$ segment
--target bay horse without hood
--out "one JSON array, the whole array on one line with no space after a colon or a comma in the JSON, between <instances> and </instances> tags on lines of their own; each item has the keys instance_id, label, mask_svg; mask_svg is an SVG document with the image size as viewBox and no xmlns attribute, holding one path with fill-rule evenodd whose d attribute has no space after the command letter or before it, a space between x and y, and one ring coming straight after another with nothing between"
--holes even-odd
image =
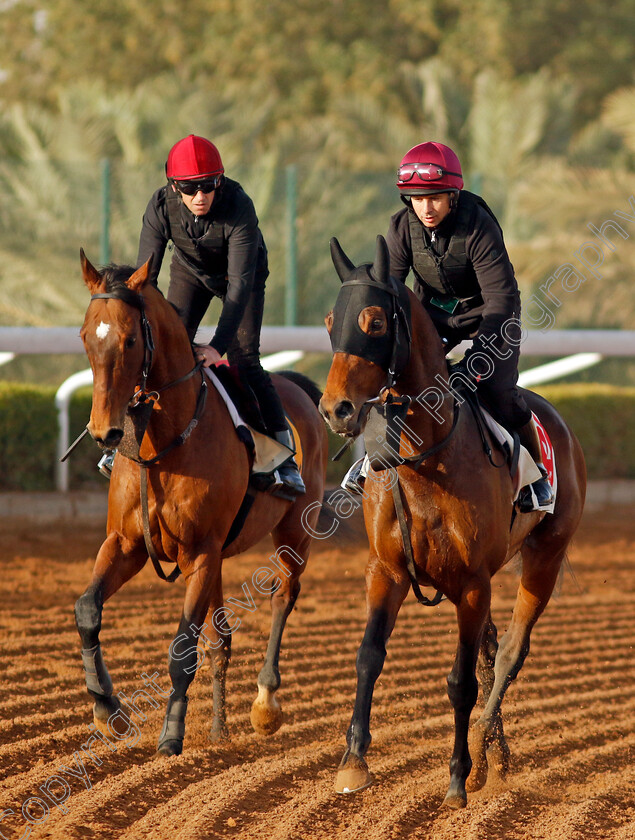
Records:
<instances>
[{"instance_id":1,"label":"bay horse without hood","mask_svg":"<svg viewBox=\"0 0 635 840\"><path fill-rule=\"evenodd\" d=\"M91 295L81 334L94 376L93 399L88 431L101 446L112 449L121 443L127 415L146 401L150 405L149 422L141 438L138 461L118 455L110 481L106 538L97 554L92 581L74 607L87 683L97 727L116 720L120 709L99 643L103 604L144 566L149 554L177 564L186 582L182 617L168 657L172 688L157 749L164 755L180 754L183 743L188 689L198 665L197 643L201 637L213 651L213 718L210 739L226 738L225 681L231 643L230 613L223 613L222 560L245 550L271 532L279 575L271 574L265 590L271 589L272 623L264 664L258 676L258 695L252 707L251 723L260 733L271 734L281 725L281 710L275 694L280 684L278 663L283 628L300 590L299 578L309 553L311 539L301 517L308 507L305 524L313 528L322 499L327 455L326 431L316 405L319 398L280 375L272 377L292 424L299 433L306 494L292 502L257 492L239 535L230 530L247 494L251 459L216 388L207 386L207 377L195 362L187 333L175 310L148 280L149 262L138 269L114 265L99 273L81 252L83 277ZM142 477L145 483L145 514L142 503Z\"/></svg>"},{"instance_id":2,"label":"bay horse without hood","mask_svg":"<svg viewBox=\"0 0 635 840\"><path fill-rule=\"evenodd\" d=\"M331 244L333 261L343 285L334 308L327 318L334 355L320 407L332 430L344 436L357 436L364 428L370 405L411 400L399 444L401 453L416 451L411 459L382 472L370 471L365 483L363 509L371 549L366 573L367 625L357 657L357 693L345 750L335 788L345 794L365 787L372 781L364 758L371 741L369 724L373 689L384 663L387 643L401 605L411 585L422 601L419 585L434 587L456 606L458 625L458 650L448 681L448 694L454 710L455 737L450 766L450 784L443 804L454 809L467 805L466 789L479 790L486 783L489 757L504 776L509 764L509 750L504 736L501 706L507 688L520 670L529 650L531 630L550 599L569 543L581 518L586 484L585 464L579 443L552 406L536 394L523 392L528 403L548 432L556 454L558 490L554 513L535 512L513 515L513 493L510 469L495 469L488 460L472 413L450 388L443 345L429 315L410 290L390 277L387 243L379 236L374 264L354 267L334 238ZM511 622L499 645L490 610L492 576L519 552L522 572ZM485 708L468 736L469 718L479 693L476 672L478 655ZM448 399L434 400L434 413L424 397L438 393L442 381ZM391 489L380 477L390 475Z\"/></svg>"}]
</instances>

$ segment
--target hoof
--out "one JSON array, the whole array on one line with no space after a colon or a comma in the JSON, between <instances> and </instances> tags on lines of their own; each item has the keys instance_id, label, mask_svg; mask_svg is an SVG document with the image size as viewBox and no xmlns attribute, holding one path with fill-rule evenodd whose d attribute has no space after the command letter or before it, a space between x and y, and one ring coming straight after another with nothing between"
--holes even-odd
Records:
<instances>
[{"instance_id":1,"label":"hoof","mask_svg":"<svg viewBox=\"0 0 635 840\"><path fill-rule=\"evenodd\" d=\"M487 760L492 771L499 780L505 780L509 771L510 761L510 751L504 739L502 742L498 741L494 742L487 750Z\"/></svg>"},{"instance_id":2,"label":"hoof","mask_svg":"<svg viewBox=\"0 0 635 840\"><path fill-rule=\"evenodd\" d=\"M469 751L473 762L471 771L466 783L466 788L468 792L474 792L480 790L485 786L488 776L488 760L486 750L486 729L477 722L471 729L469 735Z\"/></svg>"},{"instance_id":3,"label":"hoof","mask_svg":"<svg viewBox=\"0 0 635 840\"><path fill-rule=\"evenodd\" d=\"M458 810L466 807L467 803L467 794L451 793L449 790L443 802L443 807L454 810Z\"/></svg>"},{"instance_id":4,"label":"hoof","mask_svg":"<svg viewBox=\"0 0 635 840\"><path fill-rule=\"evenodd\" d=\"M275 733L280 727L283 720L283 716L281 708L276 696L267 689L259 685L257 697L252 705L251 714L251 723L255 732L261 735L269 736Z\"/></svg>"},{"instance_id":5,"label":"hoof","mask_svg":"<svg viewBox=\"0 0 635 840\"><path fill-rule=\"evenodd\" d=\"M113 718L121 709L121 705L118 698L112 696L108 697L104 696L95 699L93 707L93 721L97 729L105 735L114 734L108 728L108 721L117 734L123 735L129 731L130 726L123 714L121 716Z\"/></svg>"},{"instance_id":6,"label":"hoof","mask_svg":"<svg viewBox=\"0 0 635 840\"><path fill-rule=\"evenodd\" d=\"M345 766L340 768L338 771L335 784L335 791L340 794L350 794L355 793L364 789L371 785L373 780L365 761L360 758L350 757L346 762Z\"/></svg>"},{"instance_id":7,"label":"hoof","mask_svg":"<svg viewBox=\"0 0 635 840\"><path fill-rule=\"evenodd\" d=\"M470 774L466 782L466 792L475 792L481 790L486 784L488 777L488 766L487 761L484 764L478 765L474 763Z\"/></svg>"},{"instance_id":8,"label":"hoof","mask_svg":"<svg viewBox=\"0 0 635 840\"><path fill-rule=\"evenodd\" d=\"M225 724L219 725L212 724L209 735L209 741L213 744L229 742L230 738L229 730Z\"/></svg>"},{"instance_id":9,"label":"hoof","mask_svg":"<svg viewBox=\"0 0 635 840\"><path fill-rule=\"evenodd\" d=\"M466 793L465 784L460 781L451 780L451 782L443 803L443 807L455 810L465 808L467 804L467 795Z\"/></svg>"},{"instance_id":10,"label":"hoof","mask_svg":"<svg viewBox=\"0 0 635 840\"><path fill-rule=\"evenodd\" d=\"M168 757L181 755L183 747L182 741L175 739L168 739L158 746L156 756Z\"/></svg>"}]
</instances>

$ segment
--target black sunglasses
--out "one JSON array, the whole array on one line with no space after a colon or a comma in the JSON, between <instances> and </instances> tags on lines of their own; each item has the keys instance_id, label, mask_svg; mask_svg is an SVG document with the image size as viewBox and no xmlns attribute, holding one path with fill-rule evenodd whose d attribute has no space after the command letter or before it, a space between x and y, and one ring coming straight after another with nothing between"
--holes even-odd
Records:
<instances>
[{"instance_id":1,"label":"black sunglasses","mask_svg":"<svg viewBox=\"0 0 635 840\"><path fill-rule=\"evenodd\" d=\"M215 176L198 180L174 180L174 184L177 190L182 193L191 196L195 195L199 191L207 194L215 190L219 186L221 179L221 174Z\"/></svg>"}]
</instances>

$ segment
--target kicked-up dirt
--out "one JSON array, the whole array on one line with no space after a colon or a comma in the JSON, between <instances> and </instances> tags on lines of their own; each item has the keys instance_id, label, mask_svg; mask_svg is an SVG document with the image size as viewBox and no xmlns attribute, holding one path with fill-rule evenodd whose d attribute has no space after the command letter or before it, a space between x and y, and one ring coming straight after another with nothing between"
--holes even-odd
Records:
<instances>
[{"instance_id":1,"label":"kicked-up dirt","mask_svg":"<svg viewBox=\"0 0 635 840\"><path fill-rule=\"evenodd\" d=\"M494 778L457 813L440 808L448 783L453 724L445 683L457 645L454 608L446 602L425 610L409 595L401 611L375 695L372 718L373 740L367 758L376 783L359 794L341 798L332 789L355 696L355 654L363 633L365 547L339 549L317 543L302 580L303 589L287 628L281 660L283 727L268 740L253 733L248 718L269 625L268 599L256 595L256 610L235 609L241 623L235 632L228 684L230 743L210 746L207 737L211 719L211 672L204 661L191 688L184 755L170 759L154 757L164 707L138 702L144 717L123 741L100 741L94 737L90 702L85 690L72 605L89 581L102 530L29 524L26 520L3 526L0 586L0 837L5 838L203 840L234 837L243 840L398 840L632 840L635 836L635 581L635 514L625 508L586 514L570 556L572 569L533 632L531 652L503 707L513 766L506 780ZM101 640L115 687L130 696L142 688L155 704L168 687L167 652L180 618L184 583L161 584L149 565L105 606ZM271 553L268 543L225 564L224 597L242 598L241 586ZM501 634L512 611L517 578L505 570L494 579L493 615Z\"/></svg>"}]
</instances>

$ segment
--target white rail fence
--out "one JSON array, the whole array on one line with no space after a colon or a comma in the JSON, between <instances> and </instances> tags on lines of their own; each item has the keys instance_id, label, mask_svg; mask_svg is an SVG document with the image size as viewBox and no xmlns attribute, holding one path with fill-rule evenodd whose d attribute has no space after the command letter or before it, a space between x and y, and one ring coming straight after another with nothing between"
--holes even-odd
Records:
<instances>
[{"instance_id":1,"label":"white rail fence","mask_svg":"<svg viewBox=\"0 0 635 840\"><path fill-rule=\"evenodd\" d=\"M635 356L635 331L609 330L529 330L521 351L526 355L561 356L587 352L597 352L605 356ZM0 352L10 352L16 354L79 354L84 352L79 335L79 327L52 327L46 328L24 327L0 327ZM323 326L309 327L263 327L261 337L261 349L263 353L272 353L284 350L297 350L305 352L330 352L330 344L327 332ZM199 329L196 340L207 344L213 334L213 327Z\"/></svg>"},{"instance_id":2,"label":"white rail fence","mask_svg":"<svg viewBox=\"0 0 635 840\"><path fill-rule=\"evenodd\" d=\"M522 373L519 378L519 384L526 386L549 381L591 366L607 356L622 357L635 356L635 331L583 330L528 331L522 346L524 355L566 357ZM79 328L57 328L0 327L0 358L23 354L80 354L84 352L79 335ZM267 367L272 370L290 364L306 352L319 352L330 353L330 341L324 327L263 327L261 337L261 351L271 355ZM69 405L72 394L79 388L92 384L92 371L86 370L73 375L62 384L56 393L55 404L58 412L59 430L57 447L56 484L58 491L68 491L68 463L58 461L69 446ZM199 330L196 338L199 343L208 343L213 333L212 327Z\"/></svg>"}]
</instances>

